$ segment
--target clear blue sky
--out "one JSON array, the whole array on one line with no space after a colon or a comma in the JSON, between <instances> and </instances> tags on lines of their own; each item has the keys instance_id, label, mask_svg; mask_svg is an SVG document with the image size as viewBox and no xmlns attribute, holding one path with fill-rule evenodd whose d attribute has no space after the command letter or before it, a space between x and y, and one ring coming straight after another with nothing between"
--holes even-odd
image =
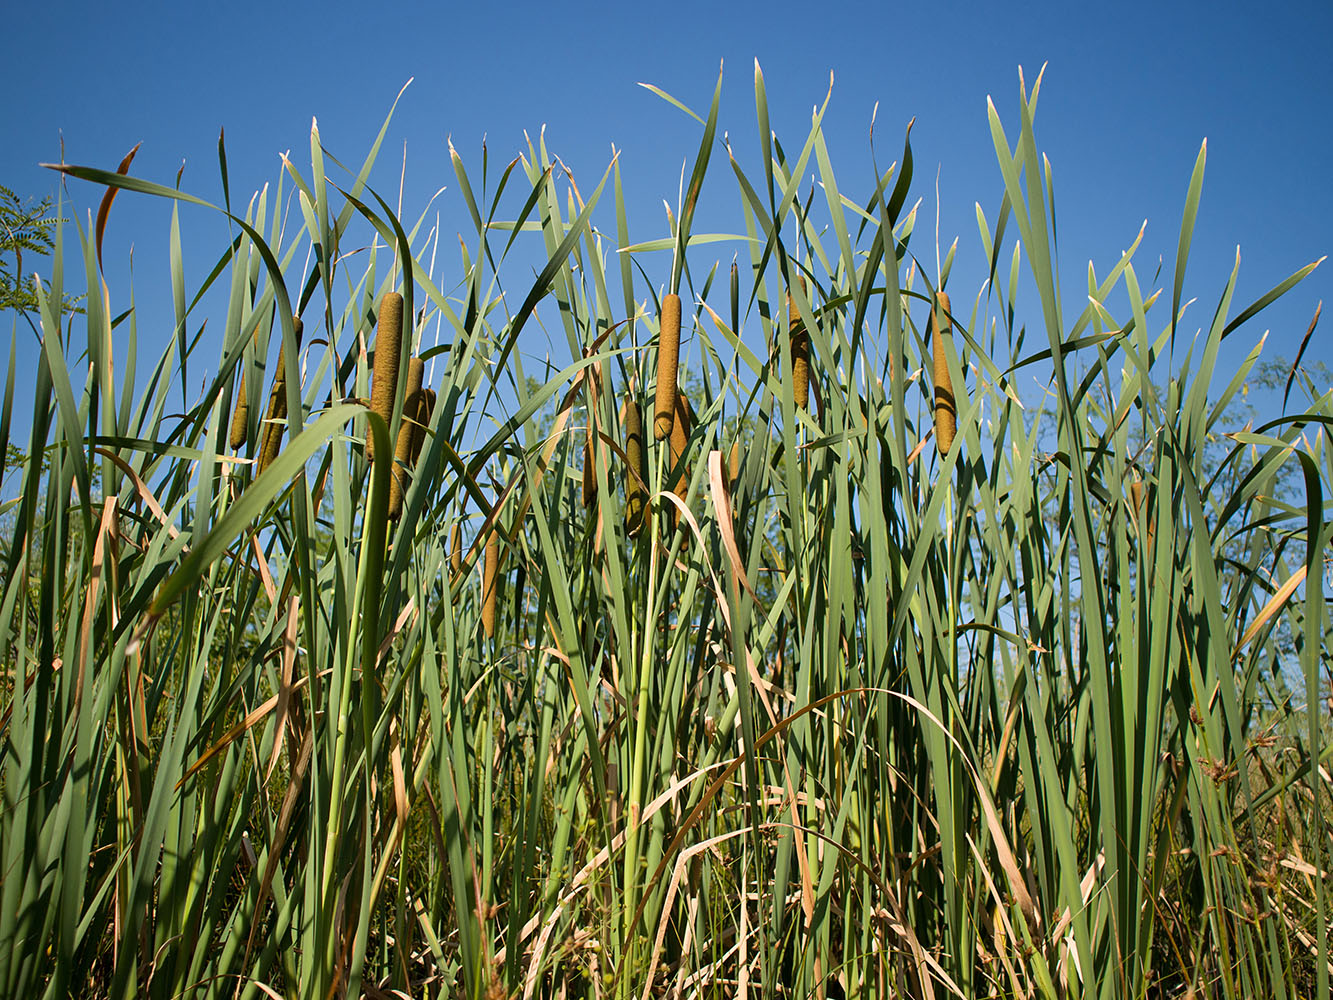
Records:
<instances>
[{"instance_id":1,"label":"clear blue sky","mask_svg":"<svg viewBox=\"0 0 1333 1000\"><path fill-rule=\"evenodd\" d=\"M1089 256L1103 274L1148 220L1137 268L1146 283L1161 255L1168 285L1186 186L1201 140L1209 139L1208 169L1186 293L1198 297L1186 329L1207 324L1239 244L1243 256L1235 310L1301 266L1333 250L1333 59L1333 5L1232 3L1008 4L680 3L415 4L12 4L6 14L6 58L0 65L0 184L37 197L56 191L56 177L36 164L65 156L67 162L111 168L140 140L134 174L168 184L185 161L184 189L220 202L216 149L219 127L225 127L234 200L277 178L281 151L307 166L311 116L318 118L324 145L347 162L360 161L400 86L415 77L401 103L372 183L386 196L396 191L403 143L407 143L406 215L415 215L440 185L447 232L467 228L447 156L446 135L473 168L485 133L493 164L509 160L545 123L548 144L589 186L601 177L613 142L621 151L633 240L664 235L663 198L675 203L681 163L698 147L699 125L636 83L648 80L700 110L706 109L721 61L726 62L721 126L751 163L757 148L751 71L756 57L764 68L775 131L798 148L833 71L833 102L824 127L843 194L864 201L873 178L867 129L877 100L876 143L881 166L897 158L910 117L922 212L932 216L938 167L942 244L961 236L953 288L981 267L974 201L994 220L1002 187L985 118L988 94L1013 133L1020 64L1030 80L1048 63L1037 121L1037 141L1054 163L1063 274L1081 284ZM109 279L122 272L132 244L141 337L150 338L155 308L170 326L166 289L168 204L139 196L120 196L105 239ZM1269 326L1271 353L1293 357L1317 301L1333 298L1333 260L1234 341L1233 359ZM191 209L182 213L190 287L216 258L227 230L218 217ZM734 230L738 195L724 161L715 159L695 231ZM101 189L71 181L72 215L95 211ZM1329 316L1306 357L1331 362Z\"/></svg>"}]
</instances>

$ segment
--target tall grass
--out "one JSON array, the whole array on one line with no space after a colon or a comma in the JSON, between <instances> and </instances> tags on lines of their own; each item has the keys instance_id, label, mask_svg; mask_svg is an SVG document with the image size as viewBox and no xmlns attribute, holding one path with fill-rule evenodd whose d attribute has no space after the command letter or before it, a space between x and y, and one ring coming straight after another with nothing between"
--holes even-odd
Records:
<instances>
[{"instance_id":1,"label":"tall grass","mask_svg":"<svg viewBox=\"0 0 1333 1000\"><path fill-rule=\"evenodd\" d=\"M1317 265L1237 310L1233 269L1203 330L1184 326L1183 287L1206 150L1190 178L1169 299L1141 287L1132 245L1067 315L1054 254L1054 188L1032 131L1039 84L1020 90L1016 127L989 111L1004 198L994 222L976 209L989 280L947 296L953 253L931 280L915 252L911 144L858 201L840 192L817 115L795 158L774 140L756 66L760 170L715 165L720 81L668 236L631 245L617 163L593 186L564 183L542 139L497 178L452 154L458 188L474 223L461 272L440 280L424 220L399 219L368 185L383 130L357 174L335 186L316 131L309 160L230 215L236 236L191 300L177 242L171 260L178 332L142 388L112 360L139 347L135 318L99 284L93 236L64 231L40 294L42 347L20 496L13 502L0 608L7 672L0 718L0 992L7 996L1090 996L1329 996L1328 552L1332 398L1311 390L1309 407L1219 440L1227 409L1259 357L1219 373L1219 347ZM731 174L747 236L726 290L693 223L701 183ZM200 348L191 304L226 299L216 374L180 416L166 402ZM692 414L679 441L649 438L642 416L677 360ZM567 339L569 364L530 386L520 340L538 312ZM282 371L288 442L265 466L259 448L265 372ZM198 200L169 187L93 168L63 167L72 178L179 202ZM373 409L366 376L379 314L401 294L402 344L378 353ZM394 446L423 412L428 424L390 520ZM507 289L509 252L538 230L545 262L529 285ZM87 313L63 327L64 262L83 259ZM669 291L681 295L680 355L658 368L658 315L673 321ZM434 408L397 390L419 356ZM1035 373L1049 384L1045 400L1023 400L1016 380ZM232 433L233 384L244 387L246 434ZM298 289L294 262L312 248L316 268ZM1016 298L1026 283L1038 307L1024 320ZM936 418L947 386L951 442ZM793 384L803 361L813 400ZM17 399L11 363L3 413Z\"/></svg>"}]
</instances>

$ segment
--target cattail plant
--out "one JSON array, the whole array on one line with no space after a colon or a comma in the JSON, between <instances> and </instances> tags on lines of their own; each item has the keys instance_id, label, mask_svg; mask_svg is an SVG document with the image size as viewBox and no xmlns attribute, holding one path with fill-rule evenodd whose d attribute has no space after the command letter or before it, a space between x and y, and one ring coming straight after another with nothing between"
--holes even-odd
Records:
<instances>
[{"instance_id":1,"label":"cattail plant","mask_svg":"<svg viewBox=\"0 0 1333 1000\"><path fill-rule=\"evenodd\" d=\"M730 489L734 491L739 482L740 476L741 455L740 448L740 438L738 437L733 443L729 452L728 469L728 484Z\"/></svg>"},{"instance_id":2,"label":"cattail plant","mask_svg":"<svg viewBox=\"0 0 1333 1000\"><path fill-rule=\"evenodd\" d=\"M810 340L809 333L800 317L794 298L789 291L787 298L789 317L789 343L792 361L792 383L796 406L801 409L808 409L810 374ZM804 276L798 276L798 282L803 293L807 290Z\"/></svg>"},{"instance_id":3,"label":"cattail plant","mask_svg":"<svg viewBox=\"0 0 1333 1000\"><path fill-rule=\"evenodd\" d=\"M661 308L654 424L654 435L656 440L666 440L673 432L674 415L676 411L678 361L681 323L681 301L679 295L671 293L663 297Z\"/></svg>"},{"instance_id":4,"label":"cattail plant","mask_svg":"<svg viewBox=\"0 0 1333 1000\"><path fill-rule=\"evenodd\" d=\"M637 400L631 395L622 404L620 418L625 437L625 450L629 467L626 478L626 521L629 534L634 535L641 529L644 517L645 491L642 483L643 471L644 442L641 410Z\"/></svg>"},{"instance_id":5,"label":"cattail plant","mask_svg":"<svg viewBox=\"0 0 1333 1000\"><path fill-rule=\"evenodd\" d=\"M275 460L279 452L283 430L283 423L288 413L286 386L285 357L280 342L274 380L271 391L261 441L259 469L261 473ZM303 331L303 324L299 317L293 317L296 343L300 344Z\"/></svg>"},{"instance_id":6,"label":"cattail plant","mask_svg":"<svg viewBox=\"0 0 1333 1000\"><path fill-rule=\"evenodd\" d=\"M398 371L402 337L403 296L396 292L386 292L381 301L378 319L375 359L371 389L371 409L388 423L391 419L397 391ZM374 461L373 435L367 434L365 449L367 460Z\"/></svg>"},{"instance_id":7,"label":"cattail plant","mask_svg":"<svg viewBox=\"0 0 1333 1000\"><path fill-rule=\"evenodd\" d=\"M934 419L937 447L941 455L947 453L955 437L956 425L956 404L953 386L949 370L944 335L951 330L951 309L949 296L941 290L937 294L937 302L931 318L934 383Z\"/></svg>"},{"instance_id":8,"label":"cattail plant","mask_svg":"<svg viewBox=\"0 0 1333 1000\"><path fill-rule=\"evenodd\" d=\"M395 521L401 516L404 494L410 482L412 444L417 424L415 418L422 397L421 385L424 374L424 362L418 357L412 357L409 362L403 418L400 422L396 443L393 473L391 477L388 516Z\"/></svg>"}]
</instances>

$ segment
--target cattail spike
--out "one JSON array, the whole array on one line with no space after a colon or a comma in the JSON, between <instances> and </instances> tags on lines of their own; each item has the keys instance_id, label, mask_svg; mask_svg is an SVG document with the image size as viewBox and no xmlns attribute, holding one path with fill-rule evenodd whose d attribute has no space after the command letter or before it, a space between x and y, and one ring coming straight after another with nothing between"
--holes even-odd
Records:
<instances>
[{"instance_id":1,"label":"cattail spike","mask_svg":"<svg viewBox=\"0 0 1333 1000\"><path fill-rule=\"evenodd\" d=\"M396 292L386 292L382 299L379 310L375 357L371 390L371 409L387 423L391 420L398 387L398 376L402 337L403 296ZM368 433L366 443L367 460L374 461L373 435Z\"/></svg>"},{"instance_id":2,"label":"cattail spike","mask_svg":"<svg viewBox=\"0 0 1333 1000\"><path fill-rule=\"evenodd\" d=\"M1140 479L1136 477L1130 484L1130 498L1136 520L1144 516L1144 509L1148 496L1147 485ZM1155 542L1156 519L1150 509L1147 513L1146 537L1144 539L1144 556L1146 561L1151 562L1153 558Z\"/></svg>"},{"instance_id":3,"label":"cattail spike","mask_svg":"<svg viewBox=\"0 0 1333 1000\"><path fill-rule=\"evenodd\" d=\"M788 298L790 349L792 360L792 383L796 406L801 409L808 409L810 373L810 337L800 316L795 302L789 291ZM804 276L798 275L798 282L803 294L806 290L806 282Z\"/></svg>"},{"instance_id":4,"label":"cattail spike","mask_svg":"<svg viewBox=\"0 0 1333 1000\"><path fill-rule=\"evenodd\" d=\"M597 492L595 458L595 450L591 436L585 444L582 474L582 505L586 508L591 507L595 501Z\"/></svg>"},{"instance_id":5,"label":"cattail spike","mask_svg":"<svg viewBox=\"0 0 1333 1000\"><path fill-rule=\"evenodd\" d=\"M424 360L416 355L409 359L407 390L405 396L421 390L424 378Z\"/></svg>"},{"instance_id":6,"label":"cattail spike","mask_svg":"<svg viewBox=\"0 0 1333 1000\"><path fill-rule=\"evenodd\" d=\"M732 329L733 333L739 333L739 272L738 265L734 259L730 269L730 297Z\"/></svg>"},{"instance_id":7,"label":"cattail spike","mask_svg":"<svg viewBox=\"0 0 1333 1000\"><path fill-rule=\"evenodd\" d=\"M684 393L678 391L676 395L676 403L670 441L670 461L672 470L680 466L673 488L677 495L684 499L689 483L688 467L681 466L682 459L686 452L693 421L693 417L689 402Z\"/></svg>"},{"instance_id":8,"label":"cattail spike","mask_svg":"<svg viewBox=\"0 0 1333 1000\"><path fill-rule=\"evenodd\" d=\"M230 445L233 450L242 448L247 441L248 419L248 403L245 376L243 370L239 379L236 407L233 414L230 430Z\"/></svg>"},{"instance_id":9,"label":"cattail spike","mask_svg":"<svg viewBox=\"0 0 1333 1000\"><path fill-rule=\"evenodd\" d=\"M635 535L641 529L644 517L645 498L644 489L640 481L643 476L644 441L641 410L637 401L631 396L625 400L619 413L625 436L625 451L630 469L626 478L626 513L627 529L630 535Z\"/></svg>"},{"instance_id":10,"label":"cattail spike","mask_svg":"<svg viewBox=\"0 0 1333 1000\"><path fill-rule=\"evenodd\" d=\"M451 575L456 577L460 574L462 565L462 538L461 525L456 521L452 527L450 537L450 561Z\"/></svg>"},{"instance_id":11,"label":"cattail spike","mask_svg":"<svg viewBox=\"0 0 1333 1000\"><path fill-rule=\"evenodd\" d=\"M413 429L406 416L409 408L415 409L418 403L418 396L414 395L409 398L404 410L404 418L400 424L394 455L394 466L391 471L388 518L396 521L401 517L405 492L410 482L410 463Z\"/></svg>"},{"instance_id":12,"label":"cattail spike","mask_svg":"<svg viewBox=\"0 0 1333 1000\"><path fill-rule=\"evenodd\" d=\"M937 302L931 319L934 381L934 418L937 448L941 455L947 453L954 440L956 428L956 403L954 389L949 371L945 340L945 333L951 331L951 309L949 296L941 290L937 295Z\"/></svg>"},{"instance_id":13,"label":"cattail spike","mask_svg":"<svg viewBox=\"0 0 1333 1000\"><path fill-rule=\"evenodd\" d=\"M409 465L414 471L424 445L426 431L430 424L437 397L434 390L428 388L421 390L414 420L410 460Z\"/></svg>"},{"instance_id":14,"label":"cattail spike","mask_svg":"<svg viewBox=\"0 0 1333 1000\"><path fill-rule=\"evenodd\" d=\"M690 481L690 472L685 457L693 421L693 414L689 403L683 392L678 391L670 441L670 469L678 469L671 490L683 503L687 497ZM679 518L679 509L672 503L668 513L670 525L677 525Z\"/></svg>"},{"instance_id":15,"label":"cattail spike","mask_svg":"<svg viewBox=\"0 0 1333 1000\"><path fill-rule=\"evenodd\" d=\"M655 406L654 413L654 436L657 441L667 439L672 433L676 405L679 343L681 324L681 301L679 295L671 293L662 297Z\"/></svg>"},{"instance_id":16,"label":"cattail spike","mask_svg":"<svg viewBox=\"0 0 1333 1000\"><path fill-rule=\"evenodd\" d=\"M496 619L499 549L498 524L492 524L489 535L485 544L483 572L483 596L482 623L487 638L493 638L495 633Z\"/></svg>"},{"instance_id":17,"label":"cattail spike","mask_svg":"<svg viewBox=\"0 0 1333 1000\"><path fill-rule=\"evenodd\" d=\"M261 473L274 461L279 453L284 426L283 422L288 412L286 387L285 354L280 340L274 380L270 394L266 418L261 437L259 469ZM298 348L302 340L303 324L299 317L293 317L295 338Z\"/></svg>"},{"instance_id":18,"label":"cattail spike","mask_svg":"<svg viewBox=\"0 0 1333 1000\"><path fill-rule=\"evenodd\" d=\"M402 511L404 495L410 483L410 463L415 424L414 417L421 400L421 385L424 373L424 362L418 357L412 357L409 361L403 416L397 434L395 452L395 462L391 478L388 517L393 520L399 519Z\"/></svg>"},{"instance_id":19,"label":"cattail spike","mask_svg":"<svg viewBox=\"0 0 1333 1000\"><path fill-rule=\"evenodd\" d=\"M729 486L733 491L736 487L740 478L740 441L739 436L733 443L730 450L728 463L729 475Z\"/></svg>"},{"instance_id":20,"label":"cattail spike","mask_svg":"<svg viewBox=\"0 0 1333 1000\"><path fill-rule=\"evenodd\" d=\"M230 431L230 445L233 450L238 450L246 444L248 436L248 397L244 366L242 365L238 386L236 407L233 414ZM257 348L258 336L257 331L254 337L254 343Z\"/></svg>"}]
</instances>

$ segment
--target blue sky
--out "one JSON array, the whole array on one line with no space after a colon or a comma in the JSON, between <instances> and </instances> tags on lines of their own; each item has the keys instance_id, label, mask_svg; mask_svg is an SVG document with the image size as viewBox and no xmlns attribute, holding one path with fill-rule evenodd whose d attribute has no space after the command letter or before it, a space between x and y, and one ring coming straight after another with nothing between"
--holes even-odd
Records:
<instances>
[{"instance_id":1,"label":"blue sky","mask_svg":"<svg viewBox=\"0 0 1333 1000\"><path fill-rule=\"evenodd\" d=\"M317 116L324 145L346 162L360 162L397 91L410 78L372 182L387 197L396 192L403 147L407 143L405 214L413 217L441 185L445 232L467 228L447 154L447 135L473 168L486 134L493 165L508 160L545 124L548 144L587 186L601 178L613 143L620 149L633 240L664 235L663 199L675 203L682 161L695 153L700 127L637 82L650 81L702 112L725 63L721 127L754 163L753 61L763 66L775 131L798 147L834 73L833 100L823 126L843 194L864 201L874 179L867 131L877 101L876 147L881 167L899 156L905 124L913 117L914 195L932 218L938 169L941 243L961 237L952 290L976 288L982 253L972 206L979 200L993 223L1002 188L986 119L986 97L992 95L1007 129L1016 129L1019 65L1031 81L1046 63L1036 136L1054 164L1063 272L1080 285L1090 256L1102 275L1148 220L1136 266L1147 284L1161 255L1168 286L1186 187L1201 140L1208 138L1208 166L1186 292L1199 298L1186 330L1206 324L1240 245L1242 260L1235 310L1333 247L1333 60L1333 4L1043 4L687 3L591 3L475 5L117 4L12 5L5 18L10 41L0 72L0 182L25 196L55 193L56 177L36 164L66 156L67 162L111 168L140 140L135 175L170 184L184 161L184 189L220 203L216 148L219 127L225 127L234 201L277 177L281 151L307 166L310 119ZM105 246L114 298L132 245L141 337L148 337L156 309L169 325L166 202L123 194L113 211ZM1234 362L1269 327L1269 352L1292 358L1318 301L1333 297L1332 261L1230 343ZM220 251L226 224L202 209L182 212L188 285L198 281ZM711 168L695 231L736 231L736 186L720 157ZM95 212L101 189L71 181L69 215ZM1321 329L1306 358L1333 362ZM20 335L20 364L32 358L32 337Z\"/></svg>"}]
</instances>

